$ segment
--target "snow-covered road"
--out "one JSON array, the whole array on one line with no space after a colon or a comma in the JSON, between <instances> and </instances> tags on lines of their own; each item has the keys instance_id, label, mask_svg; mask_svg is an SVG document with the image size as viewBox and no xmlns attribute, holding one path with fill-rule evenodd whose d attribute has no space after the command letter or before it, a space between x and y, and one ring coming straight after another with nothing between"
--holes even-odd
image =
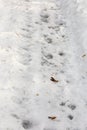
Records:
<instances>
[{"instance_id":1,"label":"snow-covered road","mask_svg":"<svg viewBox=\"0 0 87 130\"><path fill-rule=\"evenodd\" d=\"M13 0L0 0L0 130L64 130L87 130L87 44L87 4L86 0Z\"/></svg>"}]
</instances>

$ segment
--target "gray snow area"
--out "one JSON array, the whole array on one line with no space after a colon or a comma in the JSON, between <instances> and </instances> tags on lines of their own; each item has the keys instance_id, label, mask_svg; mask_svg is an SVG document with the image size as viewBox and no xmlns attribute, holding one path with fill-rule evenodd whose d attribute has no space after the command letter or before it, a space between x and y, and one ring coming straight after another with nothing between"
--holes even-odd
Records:
<instances>
[{"instance_id":1,"label":"gray snow area","mask_svg":"<svg viewBox=\"0 0 87 130\"><path fill-rule=\"evenodd\" d=\"M0 130L87 130L87 0L0 0Z\"/></svg>"}]
</instances>

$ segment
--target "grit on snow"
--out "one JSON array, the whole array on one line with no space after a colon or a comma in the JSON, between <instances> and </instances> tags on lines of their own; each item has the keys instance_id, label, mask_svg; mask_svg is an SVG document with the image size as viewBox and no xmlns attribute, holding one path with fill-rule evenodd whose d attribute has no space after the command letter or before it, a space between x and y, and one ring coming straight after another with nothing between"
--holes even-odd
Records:
<instances>
[{"instance_id":1,"label":"grit on snow","mask_svg":"<svg viewBox=\"0 0 87 130\"><path fill-rule=\"evenodd\" d=\"M0 0L0 130L87 130L87 1L85 0Z\"/></svg>"}]
</instances>

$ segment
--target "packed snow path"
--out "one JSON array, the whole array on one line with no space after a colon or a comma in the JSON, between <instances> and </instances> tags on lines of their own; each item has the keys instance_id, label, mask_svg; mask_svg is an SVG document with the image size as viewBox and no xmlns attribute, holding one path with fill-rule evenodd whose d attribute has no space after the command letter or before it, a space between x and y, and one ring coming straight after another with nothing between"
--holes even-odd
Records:
<instances>
[{"instance_id":1,"label":"packed snow path","mask_svg":"<svg viewBox=\"0 0 87 130\"><path fill-rule=\"evenodd\" d=\"M87 3L83 0L83 4L76 0L13 0L0 0L0 130L57 130L87 130L87 44L87 40L86 36L87 32L87 13L86 11Z\"/></svg>"}]
</instances>

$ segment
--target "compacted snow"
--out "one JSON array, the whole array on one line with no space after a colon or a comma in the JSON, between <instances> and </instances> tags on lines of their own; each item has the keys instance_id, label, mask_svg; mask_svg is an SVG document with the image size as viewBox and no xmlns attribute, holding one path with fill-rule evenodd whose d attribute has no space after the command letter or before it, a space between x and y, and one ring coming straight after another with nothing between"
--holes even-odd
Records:
<instances>
[{"instance_id":1,"label":"compacted snow","mask_svg":"<svg viewBox=\"0 0 87 130\"><path fill-rule=\"evenodd\" d=\"M87 130L87 1L85 0L0 0L0 130L64 130Z\"/></svg>"}]
</instances>

